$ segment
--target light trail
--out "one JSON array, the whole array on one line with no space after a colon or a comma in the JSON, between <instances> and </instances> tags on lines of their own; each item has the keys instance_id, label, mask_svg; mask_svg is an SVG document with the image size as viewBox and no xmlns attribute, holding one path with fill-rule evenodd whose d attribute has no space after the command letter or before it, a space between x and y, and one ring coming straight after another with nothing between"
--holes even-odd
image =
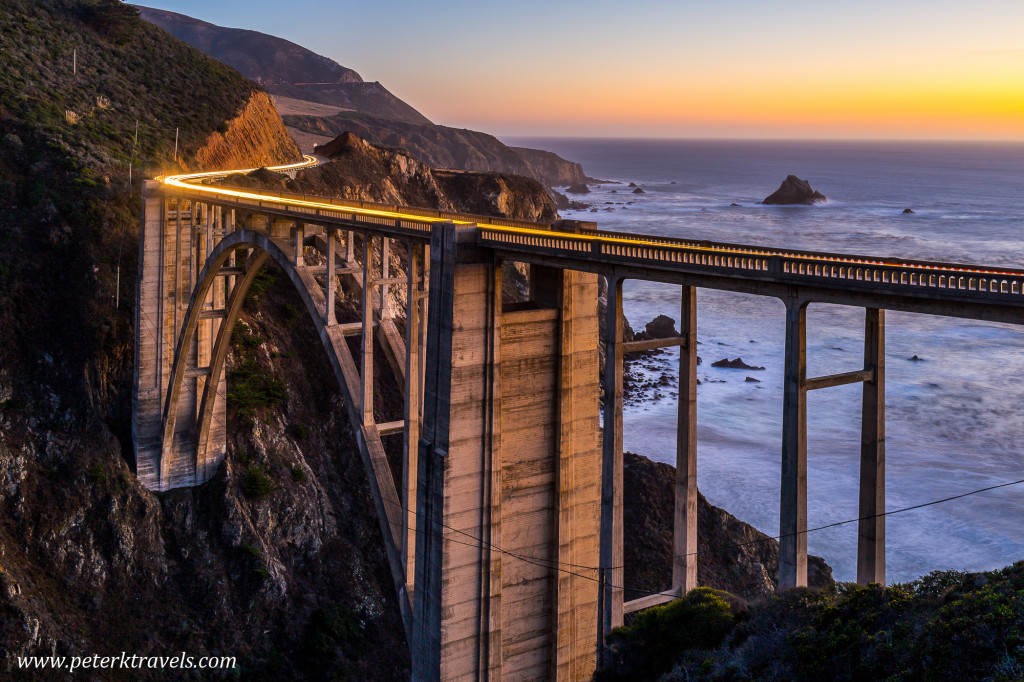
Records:
<instances>
[{"instance_id":1,"label":"light trail","mask_svg":"<svg viewBox=\"0 0 1024 682\"><path fill-rule=\"evenodd\" d=\"M654 237L597 235L584 233L561 233L546 229L517 227L449 218L436 218L386 210L341 206L330 203L283 197L193 183L198 180L238 173L249 173L257 169L245 169L182 174L156 178L167 185L193 191L250 200L276 203L287 206L294 206L425 223L449 222L459 224L475 224L479 227L503 232L550 238L555 234L559 238L627 245L648 248L676 248L757 257L786 257L833 264L895 267L972 274L1024 276L1024 271L979 269L946 265L891 261L884 259L859 259L747 247L692 243L674 243ZM266 168L272 171L298 170L318 165L321 161L311 155L304 155L304 161Z\"/></svg>"}]
</instances>

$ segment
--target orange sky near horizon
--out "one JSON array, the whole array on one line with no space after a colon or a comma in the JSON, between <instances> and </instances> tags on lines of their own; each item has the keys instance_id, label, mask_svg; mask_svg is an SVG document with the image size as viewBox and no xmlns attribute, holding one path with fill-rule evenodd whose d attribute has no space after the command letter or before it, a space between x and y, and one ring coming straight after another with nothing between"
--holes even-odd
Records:
<instances>
[{"instance_id":1,"label":"orange sky near horizon","mask_svg":"<svg viewBox=\"0 0 1024 682\"><path fill-rule=\"evenodd\" d=\"M224 25L251 29L286 38L357 70L368 81L377 81L437 123L509 136L731 137L1024 140L1024 0L860 0L856 4L816 0L717 0L713 3L637 0L627 4L610 0L520 0L514 4L481 3L468 0L386 0L340 6L327 0L292 0L285 5L236 0L149 0L148 4Z\"/></svg>"}]
</instances>

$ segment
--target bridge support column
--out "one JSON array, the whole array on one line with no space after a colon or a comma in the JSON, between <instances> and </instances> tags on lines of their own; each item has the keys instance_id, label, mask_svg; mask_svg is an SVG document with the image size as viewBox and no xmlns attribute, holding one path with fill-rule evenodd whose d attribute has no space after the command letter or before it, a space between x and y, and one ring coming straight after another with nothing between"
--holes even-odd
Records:
<instances>
[{"instance_id":1,"label":"bridge support column","mask_svg":"<svg viewBox=\"0 0 1024 682\"><path fill-rule=\"evenodd\" d=\"M424 247L409 241L407 245L406 332L405 337L406 357L404 419L406 424L403 447L402 488L402 503L405 509L404 543L401 549L406 572L408 593L413 594L415 571L415 549L417 528L416 503L418 450L421 430L422 358L424 351L421 342L425 329L426 316L422 309L425 304L425 278Z\"/></svg>"},{"instance_id":2,"label":"bridge support column","mask_svg":"<svg viewBox=\"0 0 1024 682\"><path fill-rule=\"evenodd\" d=\"M675 593L681 596L697 586L697 505L698 499L697 480L697 384L696 287L684 286L682 290L680 333L684 340L680 348L679 391L675 491L675 503L672 588Z\"/></svg>"},{"instance_id":3,"label":"bridge support column","mask_svg":"<svg viewBox=\"0 0 1024 682\"><path fill-rule=\"evenodd\" d=\"M597 282L594 275L553 270L545 273L556 295L544 301L501 309L501 268L474 253L474 226L435 225L432 246L427 373L418 475L417 508L421 528L417 536L413 642L413 679L590 679L596 662L597 585L595 572L582 567L597 564L600 490L597 437L597 355L595 347ZM559 571L555 562L576 563L575 576Z\"/></svg>"},{"instance_id":4,"label":"bridge support column","mask_svg":"<svg viewBox=\"0 0 1024 682\"><path fill-rule=\"evenodd\" d=\"M778 585L780 589L807 586L807 489L806 432L806 394L804 388L806 377L806 302L792 296L786 303L785 361L784 378L780 518L780 547Z\"/></svg>"},{"instance_id":5,"label":"bridge support column","mask_svg":"<svg viewBox=\"0 0 1024 682\"><path fill-rule=\"evenodd\" d=\"M597 639L599 657L603 655L605 637L623 622L623 486L622 424L623 414L623 351L622 278L609 275L607 287L607 309L605 322L606 350L604 381L604 406L601 486L600 539L601 595L600 600Z\"/></svg>"},{"instance_id":6,"label":"bridge support column","mask_svg":"<svg viewBox=\"0 0 1024 682\"><path fill-rule=\"evenodd\" d=\"M884 377L885 373L884 350L885 321L884 310L870 308L866 310L865 333L865 370L872 372L873 378L863 382L859 517L857 580L860 584L885 583L885 517L880 515L885 512L885 406Z\"/></svg>"}]
</instances>

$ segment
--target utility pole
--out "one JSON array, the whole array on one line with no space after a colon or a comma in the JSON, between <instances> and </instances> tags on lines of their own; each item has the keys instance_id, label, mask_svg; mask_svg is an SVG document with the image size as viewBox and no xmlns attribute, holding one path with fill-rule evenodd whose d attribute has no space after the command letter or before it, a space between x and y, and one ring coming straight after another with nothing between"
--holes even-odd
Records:
<instances>
[{"instance_id":1,"label":"utility pole","mask_svg":"<svg viewBox=\"0 0 1024 682\"><path fill-rule=\"evenodd\" d=\"M174 160L176 164L177 162L178 139L179 132L179 128L177 127L176 127L175 141L174 156Z\"/></svg>"},{"instance_id":2,"label":"utility pole","mask_svg":"<svg viewBox=\"0 0 1024 682\"><path fill-rule=\"evenodd\" d=\"M132 150L129 163L129 191L131 190L132 178L132 166L137 145L138 130L139 122L136 118L135 131Z\"/></svg>"},{"instance_id":3,"label":"utility pole","mask_svg":"<svg viewBox=\"0 0 1024 682\"><path fill-rule=\"evenodd\" d=\"M73 50L73 75L77 76L77 48L76 48L74 49Z\"/></svg>"}]
</instances>

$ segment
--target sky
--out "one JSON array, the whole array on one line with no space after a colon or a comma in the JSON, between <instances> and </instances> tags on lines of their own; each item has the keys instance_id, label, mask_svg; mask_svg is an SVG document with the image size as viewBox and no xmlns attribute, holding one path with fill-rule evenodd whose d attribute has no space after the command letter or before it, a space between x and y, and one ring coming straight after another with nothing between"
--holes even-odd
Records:
<instances>
[{"instance_id":1,"label":"sky","mask_svg":"<svg viewBox=\"0 0 1024 682\"><path fill-rule=\"evenodd\" d=\"M268 2L253 0L149 0L141 4L175 11L220 25L251 29L286 38L358 71L366 81L377 81L438 124L482 130L503 136L1024 140L1024 0L817 0L700 0L609 2L602 0L547 2L520 0L516 2L295 0Z\"/></svg>"}]
</instances>

